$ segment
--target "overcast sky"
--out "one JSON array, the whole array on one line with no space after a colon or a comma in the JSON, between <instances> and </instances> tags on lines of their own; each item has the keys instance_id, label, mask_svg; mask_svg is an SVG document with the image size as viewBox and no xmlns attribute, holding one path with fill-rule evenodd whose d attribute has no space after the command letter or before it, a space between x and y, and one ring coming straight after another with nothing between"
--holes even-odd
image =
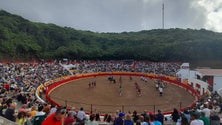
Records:
<instances>
[{"instance_id":1,"label":"overcast sky","mask_svg":"<svg viewBox=\"0 0 222 125\"><path fill-rule=\"evenodd\" d=\"M165 28L184 28L199 29L203 28L214 31L218 32L222 32L222 0L4 0L0 0L0 8L9 12L15 14L19 15L31 21L38 22L49 23L53 23L62 26L66 26L82 30L88 30L98 32L111 32L136 31L145 30L158 29L162 28L162 2L164 1L165 9Z\"/></svg>"}]
</instances>

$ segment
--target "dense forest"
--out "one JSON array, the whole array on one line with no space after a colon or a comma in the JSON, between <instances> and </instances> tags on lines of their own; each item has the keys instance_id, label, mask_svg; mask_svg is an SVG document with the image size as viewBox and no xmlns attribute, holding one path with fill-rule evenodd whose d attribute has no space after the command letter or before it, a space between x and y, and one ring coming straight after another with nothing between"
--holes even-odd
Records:
<instances>
[{"instance_id":1,"label":"dense forest","mask_svg":"<svg viewBox=\"0 0 222 125\"><path fill-rule=\"evenodd\" d=\"M147 30L136 32L108 33L99 33L95 32L78 30L68 27L62 27L52 24L47 24L31 22L19 16L11 14L0 9L0 59L4 60L50 59L59 59L63 58L76 59L101 60L109 60L132 59L137 60L160 61L189 61L222 60L222 33L217 33L203 29L199 30L189 29L161 29Z\"/></svg>"}]
</instances>

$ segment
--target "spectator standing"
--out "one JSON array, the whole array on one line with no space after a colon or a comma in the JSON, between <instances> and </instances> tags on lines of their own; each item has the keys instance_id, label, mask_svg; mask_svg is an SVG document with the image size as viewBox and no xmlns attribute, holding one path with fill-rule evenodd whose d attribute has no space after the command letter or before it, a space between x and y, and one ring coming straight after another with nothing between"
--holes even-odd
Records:
<instances>
[{"instance_id":1,"label":"spectator standing","mask_svg":"<svg viewBox=\"0 0 222 125\"><path fill-rule=\"evenodd\" d=\"M132 120L130 115L128 114L127 113L125 120L124 121L124 125L133 125L134 124Z\"/></svg>"},{"instance_id":2,"label":"spectator standing","mask_svg":"<svg viewBox=\"0 0 222 125\"><path fill-rule=\"evenodd\" d=\"M0 98L0 116L4 116L3 112L4 106L3 102L3 98ZM1 89L1 88L0 87L0 89Z\"/></svg>"},{"instance_id":3,"label":"spectator standing","mask_svg":"<svg viewBox=\"0 0 222 125\"><path fill-rule=\"evenodd\" d=\"M151 113L149 113L149 117L150 117L149 123L150 125L154 125L155 120L155 116Z\"/></svg>"},{"instance_id":4,"label":"spectator standing","mask_svg":"<svg viewBox=\"0 0 222 125\"><path fill-rule=\"evenodd\" d=\"M204 109L200 112L204 112L206 117L208 117L209 119L211 111L208 107L208 104L204 104Z\"/></svg>"},{"instance_id":5,"label":"spectator standing","mask_svg":"<svg viewBox=\"0 0 222 125\"><path fill-rule=\"evenodd\" d=\"M64 116L65 114L65 110L64 109L59 107L60 108L57 108L56 112L50 115L43 121L41 125L62 125L63 123Z\"/></svg>"},{"instance_id":6,"label":"spectator standing","mask_svg":"<svg viewBox=\"0 0 222 125\"><path fill-rule=\"evenodd\" d=\"M136 123L139 118L138 114L137 116L137 111L135 109L132 116L133 120L133 122Z\"/></svg>"},{"instance_id":7,"label":"spectator standing","mask_svg":"<svg viewBox=\"0 0 222 125\"><path fill-rule=\"evenodd\" d=\"M200 113L196 111L195 111L191 113L191 121L190 125L204 125L204 122L203 121L199 119L200 115Z\"/></svg>"},{"instance_id":8,"label":"spectator standing","mask_svg":"<svg viewBox=\"0 0 222 125\"><path fill-rule=\"evenodd\" d=\"M23 104L22 106L18 111L18 113L23 112L27 113L28 111L27 107L28 105L27 104Z\"/></svg>"},{"instance_id":9,"label":"spectator standing","mask_svg":"<svg viewBox=\"0 0 222 125\"><path fill-rule=\"evenodd\" d=\"M147 110L143 110L145 111L141 114L144 118L144 121L147 121L148 115Z\"/></svg>"},{"instance_id":10,"label":"spectator standing","mask_svg":"<svg viewBox=\"0 0 222 125\"><path fill-rule=\"evenodd\" d=\"M179 111L175 108L174 107L172 114L171 115L172 119L176 124L177 121L180 117Z\"/></svg>"},{"instance_id":11,"label":"spectator standing","mask_svg":"<svg viewBox=\"0 0 222 125\"><path fill-rule=\"evenodd\" d=\"M43 112L43 107L44 109L43 105L40 105L38 108L38 112L37 112L35 117L33 119L33 125L41 125L41 123L45 120L46 116L46 114L47 113Z\"/></svg>"},{"instance_id":12,"label":"spectator standing","mask_svg":"<svg viewBox=\"0 0 222 125\"><path fill-rule=\"evenodd\" d=\"M140 124L143 125L148 125L148 121L147 123L144 119L144 116L142 115L140 115L139 120L140 120Z\"/></svg>"},{"instance_id":13,"label":"spectator standing","mask_svg":"<svg viewBox=\"0 0 222 125\"><path fill-rule=\"evenodd\" d=\"M99 122L95 121L95 115L93 114L91 114L88 121L87 120L86 125L98 125L98 123Z\"/></svg>"},{"instance_id":14,"label":"spectator standing","mask_svg":"<svg viewBox=\"0 0 222 125\"><path fill-rule=\"evenodd\" d=\"M18 125L24 125L27 121L27 119L26 112L19 112L17 118L19 119L17 121Z\"/></svg>"},{"instance_id":15,"label":"spectator standing","mask_svg":"<svg viewBox=\"0 0 222 125\"><path fill-rule=\"evenodd\" d=\"M4 117L5 115L5 118L11 121L16 122L16 115L15 110L16 104L12 103L8 105L11 105L6 109L5 113Z\"/></svg>"},{"instance_id":16,"label":"spectator standing","mask_svg":"<svg viewBox=\"0 0 222 125\"><path fill-rule=\"evenodd\" d=\"M153 124L156 125L164 125L159 121L157 119L157 117L154 117L154 121Z\"/></svg>"},{"instance_id":17,"label":"spectator standing","mask_svg":"<svg viewBox=\"0 0 222 125\"><path fill-rule=\"evenodd\" d=\"M49 114L50 115L56 112L57 108L55 105L51 105L51 106Z\"/></svg>"},{"instance_id":18,"label":"spectator standing","mask_svg":"<svg viewBox=\"0 0 222 125\"><path fill-rule=\"evenodd\" d=\"M71 115L75 118L76 118L77 112L76 114L75 107L72 107L70 111L68 112L72 114Z\"/></svg>"},{"instance_id":19,"label":"spectator standing","mask_svg":"<svg viewBox=\"0 0 222 125\"><path fill-rule=\"evenodd\" d=\"M164 116L161 111L162 110L158 110L158 114L156 116L157 120L161 122L163 125L164 121Z\"/></svg>"},{"instance_id":20,"label":"spectator standing","mask_svg":"<svg viewBox=\"0 0 222 125\"><path fill-rule=\"evenodd\" d=\"M210 119L207 117L206 117L204 112L201 112L200 115L201 115L199 119L203 121L204 123L204 125L210 125Z\"/></svg>"},{"instance_id":21,"label":"spectator standing","mask_svg":"<svg viewBox=\"0 0 222 125\"><path fill-rule=\"evenodd\" d=\"M74 125L72 124L76 121L75 120L71 112L69 112L64 121L64 125Z\"/></svg>"},{"instance_id":22,"label":"spectator standing","mask_svg":"<svg viewBox=\"0 0 222 125\"><path fill-rule=\"evenodd\" d=\"M27 118L26 119L25 125L33 125L32 122L32 118L34 118L30 115L32 114L28 112L26 115Z\"/></svg>"},{"instance_id":23,"label":"spectator standing","mask_svg":"<svg viewBox=\"0 0 222 125\"><path fill-rule=\"evenodd\" d=\"M220 125L220 118L216 112L211 112L210 119L210 124L213 125Z\"/></svg>"},{"instance_id":24,"label":"spectator standing","mask_svg":"<svg viewBox=\"0 0 222 125\"><path fill-rule=\"evenodd\" d=\"M179 123L181 124L179 125L189 125L188 119L187 118L184 113L182 114L181 115L181 119Z\"/></svg>"},{"instance_id":25,"label":"spectator standing","mask_svg":"<svg viewBox=\"0 0 222 125\"><path fill-rule=\"evenodd\" d=\"M34 117L35 117L37 113L37 107L36 106L32 106L31 111L29 112L33 118Z\"/></svg>"},{"instance_id":26,"label":"spectator standing","mask_svg":"<svg viewBox=\"0 0 222 125\"><path fill-rule=\"evenodd\" d=\"M114 121L113 120L111 114L105 114L104 118L104 122L110 123Z\"/></svg>"},{"instance_id":27,"label":"spectator standing","mask_svg":"<svg viewBox=\"0 0 222 125\"><path fill-rule=\"evenodd\" d=\"M86 115L84 110L83 107L81 107L77 114L77 122L79 122L79 124L84 124L84 123L86 119Z\"/></svg>"},{"instance_id":28,"label":"spectator standing","mask_svg":"<svg viewBox=\"0 0 222 125\"><path fill-rule=\"evenodd\" d=\"M183 113L184 115L187 119L190 124L191 117L190 113L186 108Z\"/></svg>"},{"instance_id":29,"label":"spectator standing","mask_svg":"<svg viewBox=\"0 0 222 125\"><path fill-rule=\"evenodd\" d=\"M124 121L123 119L124 119L125 114L121 112L119 113L119 117L115 118L114 123L113 125L123 125Z\"/></svg>"},{"instance_id":30,"label":"spectator standing","mask_svg":"<svg viewBox=\"0 0 222 125\"><path fill-rule=\"evenodd\" d=\"M43 113L44 111L47 116L48 116L50 112L51 105L49 104L44 104Z\"/></svg>"},{"instance_id":31,"label":"spectator standing","mask_svg":"<svg viewBox=\"0 0 222 125\"><path fill-rule=\"evenodd\" d=\"M99 122L100 120L100 114L98 113L96 113L95 118L95 120Z\"/></svg>"}]
</instances>

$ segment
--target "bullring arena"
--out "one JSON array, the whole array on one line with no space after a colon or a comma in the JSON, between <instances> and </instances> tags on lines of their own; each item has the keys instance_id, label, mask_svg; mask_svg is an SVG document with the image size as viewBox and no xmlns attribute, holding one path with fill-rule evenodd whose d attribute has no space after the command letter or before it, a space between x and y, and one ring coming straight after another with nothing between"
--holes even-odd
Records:
<instances>
[{"instance_id":1,"label":"bullring arena","mask_svg":"<svg viewBox=\"0 0 222 125\"><path fill-rule=\"evenodd\" d=\"M80 62L71 62L73 66L77 67L74 69L68 69L64 64L53 61L55 62L35 63L37 62L29 63L4 63L0 64L0 76L2 77L0 80L3 84L1 84L1 89L5 91L1 94L2 98L13 100L13 104L18 104L17 110L23 107L23 104L30 106L29 108L35 107L37 105L45 109L52 108L51 105L64 106L65 110L75 106L77 112L82 106L87 113L98 113L102 115L105 113L115 114L118 109L125 113L130 112L132 113L135 109L140 114L145 110L149 112L157 113L157 110L161 110L169 120L169 124L171 124L171 120L169 117L174 107L181 111L185 108L189 107L190 109L198 107L197 103L201 104L200 95L201 93L195 88L197 84L189 84L185 82L182 83L175 75L179 68L180 64L174 63L163 63L141 62L134 62L129 64L121 61L95 62L86 61ZM164 84L163 94L161 97L157 88L156 91L156 84L160 81ZM108 80L111 76L115 79L116 83L112 80ZM4 124L8 124L8 120L6 120L2 117L4 120ZM141 93L138 93L138 87L139 89ZM113 119L116 115L112 115ZM8 74L9 71L12 74Z\"/></svg>"},{"instance_id":2,"label":"bullring arena","mask_svg":"<svg viewBox=\"0 0 222 125\"><path fill-rule=\"evenodd\" d=\"M163 96L160 96L159 91L155 87L155 83L154 81L158 78L150 77L144 77L148 79L145 81L141 80L141 75L135 74L132 75L127 73L107 74L106 73L101 75L89 75L81 76L72 80L66 80L66 82L62 82L57 84L52 84L56 86L51 87L50 92L48 92L48 98L55 103L61 105L69 107L76 107L78 110L80 107L84 107L85 111L89 112L110 113L114 113L117 109L126 112L131 111L132 113L135 109L138 112L142 112L145 110L152 112L156 112L158 109L164 112L169 112L176 108L180 109L185 107L189 107L195 100L194 96L184 88L170 82L165 82L166 86L164 87ZM135 82L139 85L141 89L141 95L138 95L135 86ZM116 81L116 83L109 81L108 77L112 75ZM120 96L120 78L122 82L122 93ZM96 82L96 86L90 86L91 82Z\"/></svg>"}]
</instances>

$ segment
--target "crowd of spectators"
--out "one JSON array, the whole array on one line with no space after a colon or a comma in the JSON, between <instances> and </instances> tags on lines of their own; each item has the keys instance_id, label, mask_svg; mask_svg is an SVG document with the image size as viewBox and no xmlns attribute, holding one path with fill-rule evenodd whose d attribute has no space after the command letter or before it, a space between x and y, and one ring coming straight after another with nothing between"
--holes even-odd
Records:
<instances>
[{"instance_id":1,"label":"crowd of spectators","mask_svg":"<svg viewBox=\"0 0 222 125\"><path fill-rule=\"evenodd\" d=\"M0 116L2 116L12 121L20 123L24 122L24 116L28 117L29 116L41 115L45 113L39 113L42 108L42 110L48 107L47 106L47 105L43 103L36 99L35 93L36 89L39 85L43 84L48 81L60 77L70 75L70 73L63 67L58 63L54 62L42 62L38 63L0 63ZM28 113L29 110L31 114Z\"/></svg>"},{"instance_id":2,"label":"crowd of spectators","mask_svg":"<svg viewBox=\"0 0 222 125\"><path fill-rule=\"evenodd\" d=\"M222 112L222 99L216 92L211 94L207 93L201 96L194 107L189 107L184 109L183 112L180 111L175 108L172 113L171 116L171 117L173 121L176 125L220 125L221 121L220 115Z\"/></svg>"},{"instance_id":3,"label":"crowd of spectators","mask_svg":"<svg viewBox=\"0 0 222 125\"><path fill-rule=\"evenodd\" d=\"M130 60L126 61L73 61L67 62L64 64L71 66L69 67L76 71L73 73L78 74L94 72L136 72L151 73L165 75L171 76L175 76L176 72L179 70L181 63L176 63L168 62L170 63L164 62L156 62L137 61Z\"/></svg>"},{"instance_id":4,"label":"crowd of spectators","mask_svg":"<svg viewBox=\"0 0 222 125\"><path fill-rule=\"evenodd\" d=\"M154 114L150 112L138 113L137 114L135 110L132 114L130 113L126 113L126 116L123 112L119 111L116 115L106 114L103 119L99 119L97 114L92 114L87 118L83 109L77 110L74 108L69 111L67 111L66 107L57 107L53 105L41 102L36 98L35 93L37 87L42 84L51 80L61 77L73 74L78 74L94 72L118 72L122 71L127 72L135 72L152 73L166 75L174 77L180 66L180 63L157 63L137 61L80 61L66 62L62 64L72 65L71 69L74 71L70 73L70 71L60 63L56 61L52 62L24 63L0 63L0 116L4 117L11 121L16 122L20 125L33 125L60 124L64 121L64 125L75 124L97 124L100 122L105 122L109 124L115 124L118 122L122 122L121 119L127 121L123 123L125 124L127 123L131 124L131 122L138 124L153 123L160 124L164 122L164 118L160 110L158 110L158 114ZM220 97L215 94L213 96L209 95L199 100L195 108L182 112L178 112L178 118L174 121L178 124L184 125L184 118L182 114L192 114L193 110L195 110L194 117L193 117L187 121L191 123L194 118L198 118L195 116L199 116L197 112L205 111L204 108L208 108L210 111L210 116L208 113L207 116L211 122L214 120L218 120L218 113L220 113L222 108L220 104ZM206 113L201 116L206 116Z\"/></svg>"}]
</instances>

